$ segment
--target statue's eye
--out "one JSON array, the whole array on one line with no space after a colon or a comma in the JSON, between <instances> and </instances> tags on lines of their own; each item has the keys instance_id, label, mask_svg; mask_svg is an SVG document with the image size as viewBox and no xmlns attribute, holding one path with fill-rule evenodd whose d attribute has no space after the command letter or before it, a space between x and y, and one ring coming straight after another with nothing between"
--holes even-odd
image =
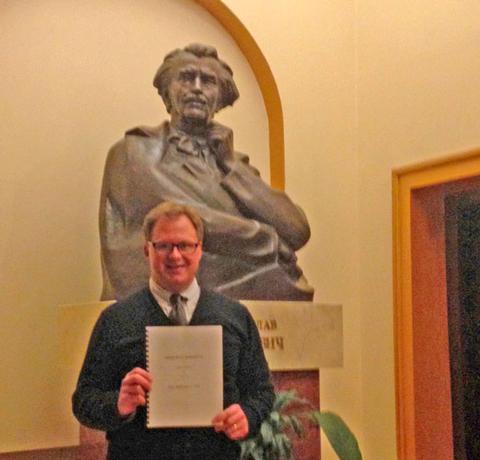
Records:
<instances>
[{"instance_id":1,"label":"statue's eye","mask_svg":"<svg viewBox=\"0 0 480 460\"><path fill-rule=\"evenodd\" d=\"M182 72L180 75L180 80L184 81L185 82L191 82L195 80L196 73L187 71L186 72Z\"/></svg>"},{"instance_id":2,"label":"statue's eye","mask_svg":"<svg viewBox=\"0 0 480 460\"><path fill-rule=\"evenodd\" d=\"M213 75L208 75L202 74L201 80L202 78L202 83L206 85L212 85L212 86L217 84L217 78Z\"/></svg>"}]
</instances>

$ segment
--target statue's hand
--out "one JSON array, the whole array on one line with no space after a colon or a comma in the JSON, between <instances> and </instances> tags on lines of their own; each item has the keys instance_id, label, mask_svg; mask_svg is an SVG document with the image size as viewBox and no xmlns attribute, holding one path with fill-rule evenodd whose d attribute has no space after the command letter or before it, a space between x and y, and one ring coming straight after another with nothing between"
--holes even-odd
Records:
<instances>
[{"instance_id":1,"label":"statue's hand","mask_svg":"<svg viewBox=\"0 0 480 460\"><path fill-rule=\"evenodd\" d=\"M233 131L228 127L215 123L209 129L207 135L207 141L213 153L216 157L217 163L220 169L226 174L231 170L234 161L233 138Z\"/></svg>"},{"instance_id":2,"label":"statue's hand","mask_svg":"<svg viewBox=\"0 0 480 460\"><path fill-rule=\"evenodd\" d=\"M290 249L284 242L280 240L278 246L278 253L280 261L284 263L295 263L297 259L295 252Z\"/></svg>"},{"instance_id":3,"label":"statue's hand","mask_svg":"<svg viewBox=\"0 0 480 460\"><path fill-rule=\"evenodd\" d=\"M278 249L279 263L284 269L294 280L298 280L298 278L303 274L302 270L298 267L297 263L297 257L294 251L289 248L285 243L280 240L279 243Z\"/></svg>"}]
</instances>

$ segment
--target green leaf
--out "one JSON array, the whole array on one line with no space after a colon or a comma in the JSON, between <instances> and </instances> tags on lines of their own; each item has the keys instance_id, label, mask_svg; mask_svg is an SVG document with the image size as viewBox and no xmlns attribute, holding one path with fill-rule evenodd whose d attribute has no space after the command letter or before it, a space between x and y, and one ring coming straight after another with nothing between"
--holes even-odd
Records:
<instances>
[{"instance_id":1,"label":"green leaf","mask_svg":"<svg viewBox=\"0 0 480 460\"><path fill-rule=\"evenodd\" d=\"M298 437L303 437L305 433L305 430L303 425L299 419L295 416L290 416L291 426Z\"/></svg>"},{"instance_id":2,"label":"green leaf","mask_svg":"<svg viewBox=\"0 0 480 460\"><path fill-rule=\"evenodd\" d=\"M291 390L287 391L284 391L276 393L274 402L273 406L273 410L278 412L293 402L299 399L295 390Z\"/></svg>"},{"instance_id":3,"label":"green leaf","mask_svg":"<svg viewBox=\"0 0 480 460\"><path fill-rule=\"evenodd\" d=\"M252 452L252 456L254 460L264 460L264 452L262 447L260 446L259 448Z\"/></svg>"},{"instance_id":4,"label":"green leaf","mask_svg":"<svg viewBox=\"0 0 480 460\"><path fill-rule=\"evenodd\" d=\"M243 459L250 459L253 454L251 453L256 449L257 445L255 439L247 439L249 440L244 440L239 443L241 448L241 456L239 456Z\"/></svg>"},{"instance_id":5,"label":"green leaf","mask_svg":"<svg viewBox=\"0 0 480 460\"><path fill-rule=\"evenodd\" d=\"M271 412L271 413L267 419L268 420L269 420L272 426L272 429L275 431L279 430L281 427L281 419L280 414L276 411Z\"/></svg>"},{"instance_id":6,"label":"green leaf","mask_svg":"<svg viewBox=\"0 0 480 460\"><path fill-rule=\"evenodd\" d=\"M332 447L338 456L340 460L362 460L362 456L356 438L342 419L337 415L331 412L314 411L312 414L312 420L321 427L329 441Z\"/></svg>"},{"instance_id":7,"label":"green leaf","mask_svg":"<svg viewBox=\"0 0 480 460\"><path fill-rule=\"evenodd\" d=\"M264 421L261 425L260 430L260 434L262 438L265 445L269 445L273 443L274 439L274 434L271 426L268 422Z\"/></svg>"},{"instance_id":8,"label":"green leaf","mask_svg":"<svg viewBox=\"0 0 480 460\"><path fill-rule=\"evenodd\" d=\"M292 459L292 444L290 440L287 435L283 434L279 437L278 442L279 446L278 450L280 454L279 458L288 460Z\"/></svg>"}]
</instances>

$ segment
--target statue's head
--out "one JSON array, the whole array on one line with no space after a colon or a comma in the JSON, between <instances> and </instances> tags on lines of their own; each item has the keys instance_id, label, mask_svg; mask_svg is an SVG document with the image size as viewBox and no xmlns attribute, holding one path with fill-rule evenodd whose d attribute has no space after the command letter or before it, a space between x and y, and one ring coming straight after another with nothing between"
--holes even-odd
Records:
<instances>
[{"instance_id":1,"label":"statue's head","mask_svg":"<svg viewBox=\"0 0 480 460\"><path fill-rule=\"evenodd\" d=\"M201 118L201 103L205 101L204 114L210 121L214 113L227 106L232 105L239 96L238 90L233 79L233 72L227 64L218 58L217 50L211 46L199 44L191 44L182 49L177 49L169 53L164 59L154 78L153 83L162 97L168 112L172 114L177 110L182 111L186 110L184 103L185 97L190 103L190 112ZM194 94L199 94L199 101L190 101ZM198 109L196 115L194 109Z\"/></svg>"}]
</instances>

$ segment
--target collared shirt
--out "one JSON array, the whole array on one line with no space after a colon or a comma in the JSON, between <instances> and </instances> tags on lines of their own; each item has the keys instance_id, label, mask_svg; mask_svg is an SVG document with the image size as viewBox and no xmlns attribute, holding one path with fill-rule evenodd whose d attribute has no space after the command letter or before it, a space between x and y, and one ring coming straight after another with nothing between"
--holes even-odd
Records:
<instances>
[{"instance_id":1,"label":"collared shirt","mask_svg":"<svg viewBox=\"0 0 480 460\"><path fill-rule=\"evenodd\" d=\"M200 288L196 279L194 279L192 283L183 291L178 294L187 299L184 305L187 321L190 322L194 312L200 296ZM164 289L160 286L151 278L149 280L149 288L153 296L167 317L169 317L172 310L172 307L170 303L170 298L173 293Z\"/></svg>"}]
</instances>

